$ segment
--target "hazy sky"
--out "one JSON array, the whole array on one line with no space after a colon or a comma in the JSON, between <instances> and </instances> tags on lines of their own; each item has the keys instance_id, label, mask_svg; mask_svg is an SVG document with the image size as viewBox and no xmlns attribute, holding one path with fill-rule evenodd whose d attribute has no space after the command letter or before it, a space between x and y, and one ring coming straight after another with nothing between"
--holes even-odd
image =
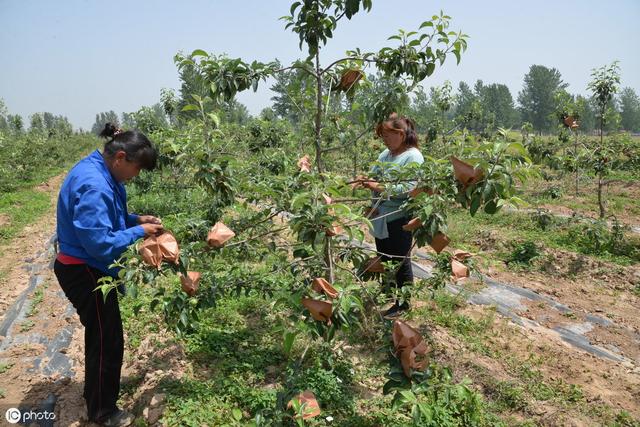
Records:
<instances>
[{"instance_id":1,"label":"hazy sky","mask_svg":"<svg viewBox=\"0 0 640 427\"><path fill-rule=\"evenodd\" d=\"M119 114L158 102L161 88L179 88L179 81L173 57L177 51L190 52L197 48L250 60L268 61L277 58L286 64L307 55L298 49L298 35L285 30L278 18L288 13L292 1L276 0L170 0L0 0L0 93L11 113L21 114L25 119L34 112L46 111L67 116L76 127L90 128L98 111L114 110ZM475 0L373 0L372 12L358 14L350 21L341 21L334 37L322 51L321 61L326 65L349 49L375 50L393 43L385 40L400 28L413 31L426 19L442 10L453 18L451 30L462 30L470 36L468 49L458 67L453 60L422 83L426 87L437 85L448 79L456 86L461 79L472 85L476 79L508 85L515 100L522 86L523 77L533 63L558 68L571 93L585 94L592 69L619 60L622 71L622 85L631 87L640 93L640 0L565 0L561 1ZM256 93L249 91L238 96L254 115L270 104L268 84Z\"/></svg>"}]
</instances>

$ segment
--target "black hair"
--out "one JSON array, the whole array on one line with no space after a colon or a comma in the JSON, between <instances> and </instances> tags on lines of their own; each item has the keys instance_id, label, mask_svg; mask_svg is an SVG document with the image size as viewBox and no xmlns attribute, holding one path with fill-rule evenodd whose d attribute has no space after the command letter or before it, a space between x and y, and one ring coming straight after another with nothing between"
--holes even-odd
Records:
<instances>
[{"instance_id":1,"label":"black hair","mask_svg":"<svg viewBox=\"0 0 640 427\"><path fill-rule=\"evenodd\" d=\"M104 154L108 157L112 157L119 151L125 152L127 160L138 164L142 168L148 170L153 170L156 166L158 154L156 149L150 140L141 132L134 130L123 131L111 123L106 123L104 129L100 132L99 136L108 139L104 146Z\"/></svg>"}]
</instances>

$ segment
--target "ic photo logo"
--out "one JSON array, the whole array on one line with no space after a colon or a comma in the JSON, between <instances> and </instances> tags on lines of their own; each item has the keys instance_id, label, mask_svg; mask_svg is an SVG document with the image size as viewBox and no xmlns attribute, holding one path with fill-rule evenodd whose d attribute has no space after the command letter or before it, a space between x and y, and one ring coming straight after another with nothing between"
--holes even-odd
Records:
<instances>
[{"instance_id":1,"label":"ic photo logo","mask_svg":"<svg viewBox=\"0 0 640 427\"><path fill-rule=\"evenodd\" d=\"M6 420L11 424L17 424L21 419L21 413L19 409L15 408L10 408L6 411L5 416Z\"/></svg>"},{"instance_id":2,"label":"ic photo logo","mask_svg":"<svg viewBox=\"0 0 640 427\"><path fill-rule=\"evenodd\" d=\"M46 420L55 420L56 417L54 412L50 411L42 410L36 410L22 411L16 408L8 408L5 414L6 421L10 424L14 424L23 423L28 425L34 422Z\"/></svg>"}]
</instances>

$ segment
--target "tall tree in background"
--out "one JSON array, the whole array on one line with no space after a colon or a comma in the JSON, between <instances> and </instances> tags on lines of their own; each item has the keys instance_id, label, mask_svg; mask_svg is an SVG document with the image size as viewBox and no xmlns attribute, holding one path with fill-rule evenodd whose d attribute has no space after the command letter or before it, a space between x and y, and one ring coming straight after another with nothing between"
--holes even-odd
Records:
<instances>
[{"instance_id":1,"label":"tall tree in background","mask_svg":"<svg viewBox=\"0 0 640 427\"><path fill-rule=\"evenodd\" d=\"M499 127L508 128L516 126L519 121L519 114L515 107L513 98L508 87L504 84L494 83L493 84L482 86L478 95L483 110L485 114L493 116L495 125Z\"/></svg>"},{"instance_id":2,"label":"tall tree in background","mask_svg":"<svg viewBox=\"0 0 640 427\"><path fill-rule=\"evenodd\" d=\"M622 129L633 132L640 132L640 99L634 90L630 87L624 87L621 91L618 99L620 108L621 122Z\"/></svg>"},{"instance_id":3,"label":"tall tree in background","mask_svg":"<svg viewBox=\"0 0 640 427\"><path fill-rule=\"evenodd\" d=\"M8 110L2 98L0 98L0 132L7 131L9 126L7 119Z\"/></svg>"},{"instance_id":4,"label":"tall tree in background","mask_svg":"<svg viewBox=\"0 0 640 427\"><path fill-rule=\"evenodd\" d=\"M592 133L596 127L596 118L594 109L592 103L589 99L581 95L577 95L575 99L575 103L576 113L579 118L580 127L580 131L586 134Z\"/></svg>"},{"instance_id":5,"label":"tall tree in background","mask_svg":"<svg viewBox=\"0 0 640 427\"><path fill-rule=\"evenodd\" d=\"M548 131L555 129L556 119L554 116L555 104L555 93L559 90L564 89L569 85L562 81L560 72L554 68L551 69L541 65L532 65L529 71L524 78L524 86L522 91L518 95L518 101L523 121L527 121L533 124L535 130L539 132Z\"/></svg>"},{"instance_id":6,"label":"tall tree in background","mask_svg":"<svg viewBox=\"0 0 640 427\"><path fill-rule=\"evenodd\" d=\"M456 98L456 102L454 106L455 116L456 122L465 128L472 131L481 131L483 127L481 122L483 114L482 107L479 98L469 86L466 82L460 81L458 88L458 93Z\"/></svg>"},{"instance_id":7,"label":"tall tree in background","mask_svg":"<svg viewBox=\"0 0 640 427\"><path fill-rule=\"evenodd\" d=\"M247 108L233 97L231 99L222 101L214 100L209 96L211 92L211 87L207 85L206 80L202 74L202 70L196 67L192 64L187 63L179 68L179 78L181 82L180 93L179 99L172 99L173 94L166 91L162 93L161 100L166 113L166 102L171 100L177 111L177 117L188 120L197 118L203 113L211 113L220 109L222 119L228 122L243 124L249 120L250 116ZM185 107L194 103L194 96L202 100L203 112L191 109Z\"/></svg>"},{"instance_id":8,"label":"tall tree in background","mask_svg":"<svg viewBox=\"0 0 640 427\"><path fill-rule=\"evenodd\" d=\"M24 123L23 118L18 114L12 115L8 114L6 118L8 125L9 130L16 133L20 133L22 132L24 127Z\"/></svg>"},{"instance_id":9,"label":"tall tree in background","mask_svg":"<svg viewBox=\"0 0 640 427\"><path fill-rule=\"evenodd\" d=\"M315 98L315 82L312 77L305 71L299 68L295 68L275 75L275 83L270 88L275 94L271 99L273 102L272 107L277 116L288 120L296 126L301 122L305 115L310 113L314 106Z\"/></svg>"}]
</instances>

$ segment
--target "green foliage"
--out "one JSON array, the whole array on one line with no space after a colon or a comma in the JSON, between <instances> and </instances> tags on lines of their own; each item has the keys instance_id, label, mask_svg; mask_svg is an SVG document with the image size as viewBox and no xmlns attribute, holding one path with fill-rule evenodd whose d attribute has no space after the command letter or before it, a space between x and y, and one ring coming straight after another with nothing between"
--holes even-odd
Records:
<instances>
[{"instance_id":1,"label":"green foliage","mask_svg":"<svg viewBox=\"0 0 640 427\"><path fill-rule=\"evenodd\" d=\"M509 256L505 261L509 265L526 266L530 266L532 261L539 257L540 257L541 253L540 249L536 243L532 241L525 241L515 245L513 250Z\"/></svg>"},{"instance_id":2,"label":"green foliage","mask_svg":"<svg viewBox=\"0 0 640 427\"><path fill-rule=\"evenodd\" d=\"M361 8L368 12L371 8L372 3L371 0L306 0L303 2L296 1L291 5L290 12L290 16L284 16L280 18L287 22L285 28L290 28L293 32L298 34L300 39L299 46L301 50L304 43L308 48L309 57L314 57L319 50L321 45L326 45L327 41L332 38L338 22L341 18L345 17L350 20Z\"/></svg>"},{"instance_id":3,"label":"green foliage","mask_svg":"<svg viewBox=\"0 0 640 427\"><path fill-rule=\"evenodd\" d=\"M385 392L396 390L393 401L393 407L407 414L415 426L475 426L484 425L486 416L483 410L483 401L481 396L470 388L470 381L466 380L460 383L455 383L450 369L431 365L425 372L423 377L402 388L385 386ZM396 366L389 374L392 382L399 375L403 375Z\"/></svg>"},{"instance_id":4,"label":"green foliage","mask_svg":"<svg viewBox=\"0 0 640 427\"><path fill-rule=\"evenodd\" d=\"M580 252L587 254L597 254L605 252L616 255L625 255L631 258L640 259L640 250L636 248L626 239L624 234L625 228L616 218L612 216L612 224L610 225L605 221L601 220L597 221L588 219L578 220L568 229L567 240L572 241L579 248Z\"/></svg>"},{"instance_id":5,"label":"green foliage","mask_svg":"<svg viewBox=\"0 0 640 427\"><path fill-rule=\"evenodd\" d=\"M554 128L556 122L553 115L556 106L555 95L557 91L562 90L568 86L562 81L560 72L554 68L550 69L541 65L532 65L529 71L524 78L524 88L518 95L518 102L520 105L522 119L533 124L535 131L548 131Z\"/></svg>"}]
</instances>

